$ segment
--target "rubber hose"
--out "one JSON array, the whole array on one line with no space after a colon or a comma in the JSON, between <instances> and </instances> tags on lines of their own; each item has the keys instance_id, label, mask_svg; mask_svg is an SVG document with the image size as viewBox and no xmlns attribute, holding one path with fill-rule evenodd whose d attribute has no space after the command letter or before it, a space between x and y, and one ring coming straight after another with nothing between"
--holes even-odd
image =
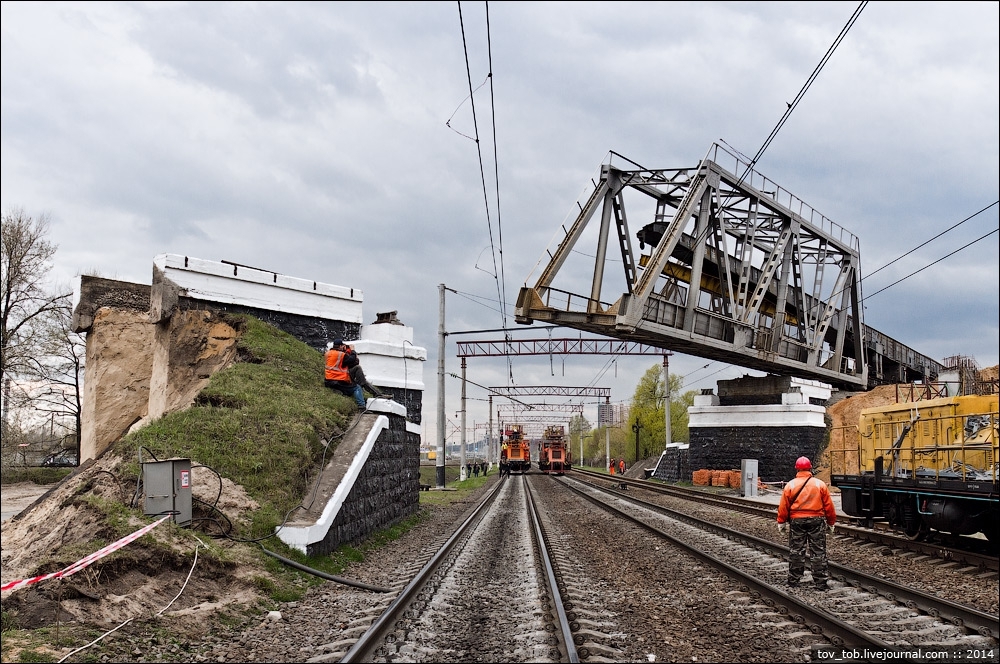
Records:
<instances>
[{"instance_id":1,"label":"rubber hose","mask_svg":"<svg viewBox=\"0 0 1000 664\"><path fill-rule=\"evenodd\" d=\"M285 564L300 570L328 580L350 586L381 593L393 592L389 589L375 586L333 575L314 569L282 556L261 546L262 551Z\"/></svg>"}]
</instances>

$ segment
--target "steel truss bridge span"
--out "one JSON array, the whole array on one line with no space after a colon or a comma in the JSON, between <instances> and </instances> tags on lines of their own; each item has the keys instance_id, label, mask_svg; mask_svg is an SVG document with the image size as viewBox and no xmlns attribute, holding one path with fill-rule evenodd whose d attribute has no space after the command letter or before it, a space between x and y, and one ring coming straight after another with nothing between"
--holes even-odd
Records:
<instances>
[{"instance_id":1,"label":"steel truss bridge span","mask_svg":"<svg viewBox=\"0 0 1000 664\"><path fill-rule=\"evenodd\" d=\"M943 366L864 325L861 303L860 248L858 238L749 166L748 160L716 142L696 167L650 170L628 160L628 169L606 164L577 204L579 211L533 285L520 288L515 310L515 322L527 325L539 321L773 373L811 378L848 389L863 390L880 383L935 379ZM622 268L620 278L604 274L612 236L617 242ZM627 210L651 213L651 218L634 234L628 222ZM591 269L579 269L580 256L593 260ZM612 303L601 299L605 291L621 294ZM640 252L649 244L649 253L640 255L633 247L633 237L638 238Z\"/></svg>"}]
</instances>

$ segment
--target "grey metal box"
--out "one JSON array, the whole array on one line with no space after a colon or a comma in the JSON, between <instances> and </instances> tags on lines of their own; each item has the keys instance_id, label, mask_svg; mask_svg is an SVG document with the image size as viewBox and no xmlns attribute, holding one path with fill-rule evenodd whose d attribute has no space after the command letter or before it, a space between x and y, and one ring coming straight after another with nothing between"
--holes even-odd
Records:
<instances>
[{"instance_id":1,"label":"grey metal box","mask_svg":"<svg viewBox=\"0 0 1000 664\"><path fill-rule=\"evenodd\" d=\"M759 496L758 487L759 476L758 471L758 459L741 459L741 490L740 495L743 497L755 497Z\"/></svg>"},{"instance_id":2,"label":"grey metal box","mask_svg":"<svg viewBox=\"0 0 1000 664\"><path fill-rule=\"evenodd\" d=\"M146 515L154 516L174 512L174 520L176 524L183 526L189 525L192 519L192 489L191 460L186 458L174 458L160 461L143 462L143 482L145 490L144 510Z\"/></svg>"}]
</instances>

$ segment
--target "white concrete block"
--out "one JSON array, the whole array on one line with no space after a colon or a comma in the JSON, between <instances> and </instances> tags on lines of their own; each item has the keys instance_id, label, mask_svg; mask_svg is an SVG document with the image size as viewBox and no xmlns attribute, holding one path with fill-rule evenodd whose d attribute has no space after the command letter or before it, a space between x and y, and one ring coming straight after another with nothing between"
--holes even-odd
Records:
<instances>
[{"instance_id":1,"label":"white concrete block","mask_svg":"<svg viewBox=\"0 0 1000 664\"><path fill-rule=\"evenodd\" d=\"M154 264L165 277L182 289L182 295L203 300L354 323L362 323L363 292L359 289L334 285L292 277L271 272L173 254L162 254L154 257Z\"/></svg>"}]
</instances>

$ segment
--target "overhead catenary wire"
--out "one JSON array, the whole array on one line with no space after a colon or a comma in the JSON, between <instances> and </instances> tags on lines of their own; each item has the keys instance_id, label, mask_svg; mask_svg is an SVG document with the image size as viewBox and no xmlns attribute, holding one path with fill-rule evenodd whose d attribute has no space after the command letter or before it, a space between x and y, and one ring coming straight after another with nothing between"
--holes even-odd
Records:
<instances>
[{"instance_id":1,"label":"overhead catenary wire","mask_svg":"<svg viewBox=\"0 0 1000 664\"><path fill-rule=\"evenodd\" d=\"M796 108L833 54L854 24L868 3L867 0L862 0L817 66L811 74L792 102L787 104L787 109L750 162L740 178L741 183L750 172L762 156L792 113Z\"/></svg>"},{"instance_id":2,"label":"overhead catenary wire","mask_svg":"<svg viewBox=\"0 0 1000 664\"><path fill-rule=\"evenodd\" d=\"M747 169L744 173L744 176L751 171L761 158L782 128L785 122L789 119L791 112L795 110L819 75L836 50L846 37L867 5L866 1L858 4L850 18L841 30L819 63L813 71L792 102L788 104L788 108L779 121L765 140L753 158L748 159ZM615 363L617 359L613 358L606 362L597 375L594 382L599 381L610 369ZM507 305L503 296L503 290L501 290L500 305L500 312L502 317L506 320ZM912 252L927 244L941 235L964 223L964 221L959 223L917 247L916 246ZM500 259L500 270L494 271L502 273L503 262L502 259L502 235L499 253ZM492 84L492 59L490 59L490 76L486 79L491 82L491 100L493 91ZM864 278L871 276L893 264L889 263L871 274ZM499 183L497 178L495 182L498 198L499 196ZM494 131L494 156L496 159L496 140ZM503 289L505 281L499 281L498 288ZM886 289L882 289L876 293L869 295L867 299L876 295ZM939 260L947 258L957 252L953 252ZM887 288L896 284L903 280L900 280L886 287ZM489 23L488 8L487 10L487 24ZM901 259L901 256L892 262L893 263ZM920 269L925 269L934 263L933 263ZM510 359L508 356L508 367L510 364ZM510 336L505 332L505 338ZM471 76L470 78L470 90L471 88ZM499 213L498 215L498 226L499 224ZM503 327L506 328L506 321ZM499 207L499 197L498 199L498 209ZM496 260L494 264L496 268Z\"/></svg>"},{"instance_id":3,"label":"overhead catenary wire","mask_svg":"<svg viewBox=\"0 0 1000 664\"><path fill-rule=\"evenodd\" d=\"M741 183L752 170L784 124L795 109L844 38L868 3L864 0L857 7L822 59L787 109L753 158L749 160L747 167L740 178ZM892 261L860 279L859 284L870 277L980 214L997 205L997 201L980 210L910 250L902 254ZM992 232L974 241L877 291L863 298L862 302L882 292L942 260L947 258L992 234ZM709 231L707 227L700 237L695 240L698 242L703 241ZM831 300L844 291L831 293L829 299Z\"/></svg>"},{"instance_id":4,"label":"overhead catenary wire","mask_svg":"<svg viewBox=\"0 0 1000 664\"><path fill-rule=\"evenodd\" d=\"M787 103L787 108L784 113L756 153L754 157L750 159L736 185L741 185L753 170L755 166L811 86L864 9L867 4L867 0L863 0L856 9L805 83L791 103ZM699 244L705 241L712 229L711 224L707 224L704 230L695 238L694 243ZM633 332L638 325L638 321L633 328Z\"/></svg>"},{"instance_id":5,"label":"overhead catenary wire","mask_svg":"<svg viewBox=\"0 0 1000 664\"><path fill-rule=\"evenodd\" d=\"M899 256L888 263L868 274L863 277L862 281L870 277L887 268L898 261L930 243L993 207L1000 205L1000 199L970 215L961 221L955 224Z\"/></svg>"},{"instance_id":6,"label":"overhead catenary wire","mask_svg":"<svg viewBox=\"0 0 1000 664\"><path fill-rule=\"evenodd\" d=\"M495 121L495 102L488 2L486 2L488 70L487 78L490 82L493 128L492 135L497 206L497 242L493 236L493 223L490 212L490 206L486 182L485 168L479 132L467 42L461 2L457 2L458 8L469 91L474 131L474 141L476 145L485 210L494 265L494 279L497 289L497 295L503 327L506 327L506 313L503 306L505 299L501 221L500 216L499 167L497 159L498 154ZM511 358L507 356L508 374L508 381L513 382L513 371ZM499 256L499 270L497 265Z\"/></svg>"},{"instance_id":7,"label":"overhead catenary wire","mask_svg":"<svg viewBox=\"0 0 1000 664\"><path fill-rule=\"evenodd\" d=\"M488 59L488 74L486 79L490 84L491 103L493 126L493 141L495 172L494 184L497 200L497 223L499 248L494 244L492 220L490 214L483 157L481 146L468 51L462 8L459 1L458 6L463 41L470 101L473 115L474 139L477 149L492 252L494 259L494 276L497 286L499 312L506 330L506 305L500 200L498 156L495 115L495 97L488 1L486 7ZM865 1L860 3L797 95L747 167L744 177L752 170L817 77L867 5ZM600 380L615 363L615 359L611 359L604 365L595 378L594 382ZM513 384L512 358L506 355L509 384ZM510 341L509 333L505 332L505 341Z\"/></svg>"},{"instance_id":8,"label":"overhead catenary wire","mask_svg":"<svg viewBox=\"0 0 1000 664\"><path fill-rule=\"evenodd\" d=\"M885 265L860 279L859 284L875 274L908 256L970 220L980 215L990 209L1000 204L1000 199L988 205L964 219L900 255ZM871 294L862 298L862 302L877 294L882 292L927 268L963 250L989 236L994 230L942 257L930 263L906 276ZM830 294L828 299L832 300L843 293L845 289Z\"/></svg>"},{"instance_id":9,"label":"overhead catenary wire","mask_svg":"<svg viewBox=\"0 0 1000 664\"><path fill-rule=\"evenodd\" d=\"M805 83L791 103L787 103L787 108L777 123L756 153L754 157L749 159L746 167L736 183L740 185L752 171L785 123L801 101L822 70L868 3L867 0L863 0L858 6L827 51L820 62L807 79ZM703 242L711 231L711 225L706 225L705 229L695 238L695 244ZM742 152L733 148L741 157L747 158Z\"/></svg>"},{"instance_id":10,"label":"overhead catenary wire","mask_svg":"<svg viewBox=\"0 0 1000 664\"><path fill-rule=\"evenodd\" d=\"M498 301L501 307L503 324L506 328L506 314L503 310L504 304L507 300L503 253L502 212L499 179L499 169L498 146L496 138L496 109L493 72L492 49L489 9L489 1L485 2L488 65L490 86L491 116L491 124L494 167L494 182L496 201L496 220L498 235L499 251L499 264L500 268L499 279L500 292Z\"/></svg>"},{"instance_id":11,"label":"overhead catenary wire","mask_svg":"<svg viewBox=\"0 0 1000 664\"><path fill-rule=\"evenodd\" d=\"M907 279L969 247L996 233L1000 232L1000 228L992 230L976 239L940 258L903 277L874 293L865 296L862 300L862 303Z\"/></svg>"}]
</instances>

